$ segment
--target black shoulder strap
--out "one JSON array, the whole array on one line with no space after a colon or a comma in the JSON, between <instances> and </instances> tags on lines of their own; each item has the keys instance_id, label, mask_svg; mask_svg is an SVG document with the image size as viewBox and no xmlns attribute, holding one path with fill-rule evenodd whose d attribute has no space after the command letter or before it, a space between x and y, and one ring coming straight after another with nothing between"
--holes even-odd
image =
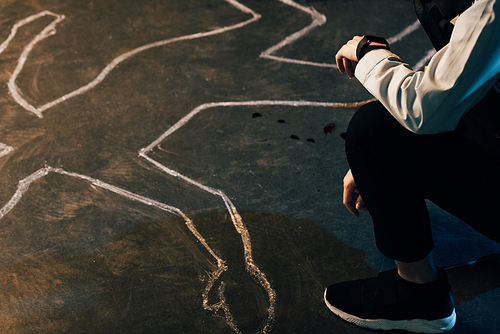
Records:
<instances>
[{"instance_id":1,"label":"black shoulder strap","mask_svg":"<svg viewBox=\"0 0 500 334\"><path fill-rule=\"evenodd\" d=\"M453 28L453 26L450 22L453 18L460 14L472 5L473 0L414 0L414 5L417 16L419 20L430 39L434 47L439 50L449 42Z\"/></svg>"}]
</instances>

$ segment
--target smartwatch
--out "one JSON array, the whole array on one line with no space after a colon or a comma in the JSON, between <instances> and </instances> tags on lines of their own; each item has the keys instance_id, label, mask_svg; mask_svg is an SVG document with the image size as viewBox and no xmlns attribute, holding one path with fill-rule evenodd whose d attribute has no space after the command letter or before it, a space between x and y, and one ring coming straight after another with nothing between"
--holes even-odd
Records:
<instances>
[{"instance_id":1,"label":"smartwatch","mask_svg":"<svg viewBox=\"0 0 500 334\"><path fill-rule=\"evenodd\" d=\"M390 50L389 44L385 38L375 36L365 35L364 35L360 41L358 43L356 51L356 56L358 60L359 61L363 55L363 51L364 52L366 48L371 47L383 48L384 49Z\"/></svg>"}]
</instances>

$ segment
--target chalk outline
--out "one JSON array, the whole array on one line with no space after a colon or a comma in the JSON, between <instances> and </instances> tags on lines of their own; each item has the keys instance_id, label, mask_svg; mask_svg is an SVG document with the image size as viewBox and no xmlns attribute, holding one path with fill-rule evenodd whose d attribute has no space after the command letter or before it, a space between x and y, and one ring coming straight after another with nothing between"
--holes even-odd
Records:
<instances>
[{"instance_id":1,"label":"chalk outline","mask_svg":"<svg viewBox=\"0 0 500 334\"><path fill-rule=\"evenodd\" d=\"M104 80L109 73L121 63L141 52L154 48L181 41L190 40L216 35L243 27L260 19L261 15L235 0L224 0L244 13L251 14L252 18L242 22L210 31L197 33L159 41L147 44L127 52L117 57L102 70L96 78L87 84L53 101L38 107L34 106L21 96L21 92L16 83L16 79L21 72L33 48L41 41L55 34L57 24L64 20L65 16L46 11L33 15L14 24L9 36L0 46L0 54L6 49L15 36L19 28L45 16L52 16L56 18L40 32L24 49L19 59L16 67L8 82L9 91L16 102L25 109L40 118L44 117L43 112L50 108L76 96L81 95L94 88ZM309 14L312 19L312 23L304 28L289 36L280 42L260 54L261 58L296 64L323 67L338 68L335 64L313 62L282 57L271 55L275 52L299 39L317 27L326 23L326 17L313 8L300 5L291 0L277 0ZM388 39L389 43L394 43L399 41L404 37L418 29L420 25L418 20L396 35ZM428 55L417 64L414 69L418 71L432 56L431 49Z\"/></svg>"},{"instance_id":2,"label":"chalk outline","mask_svg":"<svg viewBox=\"0 0 500 334\"><path fill-rule=\"evenodd\" d=\"M296 2L289 0L277 0L302 11L310 15L312 19L312 23L302 29L287 37L284 40L262 52L260 55L261 58L302 65L337 68L337 66L333 64L312 62L282 57L274 56L272 54L277 51L301 38L317 27L322 25L327 22L326 16L318 12L312 7L306 7L296 3Z\"/></svg>"},{"instance_id":3,"label":"chalk outline","mask_svg":"<svg viewBox=\"0 0 500 334\"><path fill-rule=\"evenodd\" d=\"M193 222L179 209L151 199L143 196L141 196L91 177L76 173L68 172L60 168L54 168L47 166L20 180L16 192L5 206L0 209L0 220L6 215L18 204L33 182L44 177L50 173L55 173L75 178L89 183L93 186L96 186L122 196L130 200L145 204L149 206L153 206L167 212L174 214L183 218L187 227L209 253L217 262L217 269L209 274L208 284L203 293L203 305L206 310L216 311L219 309L223 310L229 325L235 332L241 333L235 326L223 295L224 289L224 285L222 282L219 291L219 303L212 305L208 305L208 294L217 279L227 268L225 261L218 256L210 247L206 241L196 228Z\"/></svg>"},{"instance_id":4,"label":"chalk outline","mask_svg":"<svg viewBox=\"0 0 500 334\"><path fill-rule=\"evenodd\" d=\"M42 113L47 110L58 104L74 97L85 93L92 89L102 82L108 74L122 62L130 58L143 51L180 41L191 40L215 35L240 28L255 21L259 20L261 16L235 0L224 0L243 12L252 15L250 19L233 25L208 31L162 40L144 45L127 52L117 57L102 70L96 78L87 84L53 101L38 107L33 106L27 100L23 98L15 81L22 70L26 61L34 46L41 41L55 34L57 24L64 20L65 16L46 11L36 14L18 22L14 25L8 38L0 47L0 54L4 51L17 33L18 28L35 20L44 16L54 16L55 20L44 28L24 49L18 61L16 68L11 77L8 84L9 90L16 102L24 108L40 118L43 117Z\"/></svg>"},{"instance_id":5,"label":"chalk outline","mask_svg":"<svg viewBox=\"0 0 500 334\"><path fill-rule=\"evenodd\" d=\"M236 231L240 234L244 248L245 269L265 290L269 298L268 316L262 325L260 333L269 333L275 320L276 293L267 279L265 275L255 263L253 259L250 235L237 209L226 194L220 190L203 185L161 164L147 155L152 150L169 136L189 122L195 116L205 110L217 107L254 106L279 106L302 107L306 106L321 107L346 107L345 103L316 102L302 101L282 101L265 100L261 101L225 102L203 104L190 112L149 145L139 151L139 156L149 162L162 171L222 199L230 216ZM225 285L223 281L220 282L218 294L219 301L210 306L208 295L219 278L228 268L224 260L214 252L189 218L179 209L151 199L128 191L91 177L76 173L66 171L61 168L44 167L20 181L15 193L6 205L0 209L0 220L12 210L21 200L23 195L28 191L31 184L52 172L58 174L75 178L112 192L134 201L155 207L183 218L187 227L209 253L217 261L217 269L208 274L207 284L202 294L204 309L216 312L220 308L224 313L229 327L236 333L241 333L234 321L224 296Z\"/></svg>"},{"instance_id":6,"label":"chalk outline","mask_svg":"<svg viewBox=\"0 0 500 334\"><path fill-rule=\"evenodd\" d=\"M271 328L274 317L274 308L276 295L264 274L253 262L250 238L248 232L236 208L226 195L221 191L201 184L164 166L147 156L149 152L201 111L215 107L246 106L273 105L336 107L340 108L358 104L363 104L367 101L352 104L346 103L314 102L300 101L246 101L236 102L207 103L196 108L170 128L161 136L147 147L140 150L138 155L166 173L196 186L201 189L221 198L224 202L237 231L241 235L244 246L244 253L246 269L266 290L270 299L269 314L262 329L262 333L267 333ZM34 46L42 40L56 33L55 26L66 17L45 11L22 20L15 24L7 40L0 45L0 53L2 53L14 37L18 28L43 16L54 16L55 20L44 29L25 47L14 72L9 81L9 90L16 101L23 107L41 118L44 111L70 98L83 94L97 86L119 63L145 50L179 41L199 38L209 36L236 29L258 20L261 16L250 9L233 0L224 0L245 13L252 14L252 18L241 23L207 32L188 35L147 44L123 54L115 59L92 81L88 84L51 102L36 108L23 99L15 82ZM218 264L217 270L211 273L209 281L203 295L203 306L207 309L214 310L223 309L228 323L234 332L241 333L235 325L224 298L224 285L222 281L219 290L219 303L208 305L208 294L217 279L227 268L224 261L216 255L196 229L193 223L178 209L132 193L87 176L75 173L69 173L61 169L46 167L20 181L17 191L11 199L0 211L0 219L4 216L19 202L31 183L51 172L71 176L121 195L132 200L155 206L163 210L183 217L189 229L216 260ZM327 18L312 8L304 7L290 0L278 0L281 2L299 9L311 15L313 22L308 26L289 36L279 43L263 52L260 57L285 62L306 65L337 68L334 64L317 63L273 56L272 53L297 40L313 29L325 23ZM417 22L389 40L394 43L418 28ZM12 148L4 146L0 156L10 153Z\"/></svg>"},{"instance_id":7,"label":"chalk outline","mask_svg":"<svg viewBox=\"0 0 500 334\"><path fill-rule=\"evenodd\" d=\"M2 157L10 153L14 150L13 148L3 143L0 143L0 157Z\"/></svg>"},{"instance_id":8,"label":"chalk outline","mask_svg":"<svg viewBox=\"0 0 500 334\"><path fill-rule=\"evenodd\" d=\"M289 36L277 44L264 51L260 55L260 57L267 59L296 64L303 65L337 69L338 68L336 64L328 63L320 63L283 57L273 56L272 54L286 46L296 41L304 36L314 29L326 23L326 17L322 14L318 12L312 7L305 7L291 0L277 0L302 11L310 15L312 20L311 24ZM394 36L387 39L389 44L393 44L399 42L405 37L419 29L421 25L417 19L415 22ZM414 71L420 70L430 59L436 50L432 49L427 52L426 56L417 63L413 68Z\"/></svg>"},{"instance_id":9,"label":"chalk outline","mask_svg":"<svg viewBox=\"0 0 500 334\"><path fill-rule=\"evenodd\" d=\"M99 76L90 83L52 102L36 108L23 99L15 82L34 46L40 41L55 33L55 26L64 19L64 16L45 11L27 18L16 23L11 30L11 33L5 42L0 45L0 53L4 51L16 34L20 27L44 16L54 16L56 19L44 29L25 47L14 72L9 81L9 89L14 99L23 107L41 118L44 111L74 96L82 94L91 89L101 82L113 68L126 59L144 50L178 41L199 38L235 29L257 20L260 16L244 6L233 0L225 0L242 11L252 14L252 19L243 22L238 24L204 33L200 33L152 43L130 51L116 58L101 72ZM218 296L220 301L212 305L208 305L208 295L216 281L223 272L227 270L225 263L209 246L190 219L178 209L164 204L135 194L81 174L69 173L63 170L50 167L45 167L19 181L18 187L14 195L0 211L0 219L10 212L21 199L23 194L28 190L31 183L45 176L50 172L54 172L90 182L92 184L109 190L132 200L155 206L165 211L182 216L191 232L217 261L217 269L209 274L208 283L202 294L203 300L203 307L208 310L215 311L222 309L229 327L236 333L242 333L235 324L224 296L224 282L220 283ZM262 332L267 333L271 328L274 316L275 293L265 276L252 261L246 263L246 268L264 287L270 298L269 316L264 323ZM249 235L236 209L224 194L226 207L233 207L235 210L228 210L238 232L246 237ZM251 244L247 243L245 247L246 257L251 251Z\"/></svg>"}]
</instances>

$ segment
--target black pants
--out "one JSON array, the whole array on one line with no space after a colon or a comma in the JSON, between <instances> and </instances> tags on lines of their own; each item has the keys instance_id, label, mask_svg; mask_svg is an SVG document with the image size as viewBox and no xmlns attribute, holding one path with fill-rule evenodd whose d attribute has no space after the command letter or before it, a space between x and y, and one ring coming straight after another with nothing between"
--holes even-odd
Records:
<instances>
[{"instance_id":1,"label":"black pants","mask_svg":"<svg viewBox=\"0 0 500 334\"><path fill-rule=\"evenodd\" d=\"M384 255L392 259L405 262L413 262L425 258L434 247L425 199L428 199L443 209L466 222L478 231L496 242L500 242L500 138L494 136L496 131L500 132L500 98L497 92L491 93L466 115L468 123L459 130L433 135L417 135L407 130L397 122L381 104L377 102L368 104L359 109L352 119L347 132L346 145L347 158L357 186L373 220L377 246ZM486 120L483 115L492 115L492 120Z\"/></svg>"}]
</instances>

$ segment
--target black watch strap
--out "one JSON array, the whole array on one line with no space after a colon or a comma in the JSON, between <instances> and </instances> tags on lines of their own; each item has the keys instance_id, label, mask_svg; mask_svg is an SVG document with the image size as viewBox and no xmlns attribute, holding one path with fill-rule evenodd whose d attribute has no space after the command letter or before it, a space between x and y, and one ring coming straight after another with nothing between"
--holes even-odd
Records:
<instances>
[{"instance_id":1,"label":"black watch strap","mask_svg":"<svg viewBox=\"0 0 500 334\"><path fill-rule=\"evenodd\" d=\"M362 55L365 48L369 47L371 43L378 43L384 45L378 47L383 48L389 50L390 50L389 44L385 38L376 36L364 35L360 41L358 43L356 51L356 56L359 62L359 59L360 61Z\"/></svg>"}]
</instances>

